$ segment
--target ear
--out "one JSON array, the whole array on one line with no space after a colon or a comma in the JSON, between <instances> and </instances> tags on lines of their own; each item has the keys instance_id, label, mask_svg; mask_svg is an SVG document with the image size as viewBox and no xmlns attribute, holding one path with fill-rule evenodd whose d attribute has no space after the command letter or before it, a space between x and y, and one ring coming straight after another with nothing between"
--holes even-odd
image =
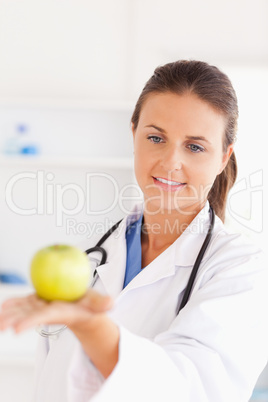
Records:
<instances>
[{"instance_id":1,"label":"ear","mask_svg":"<svg viewBox=\"0 0 268 402\"><path fill-rule=\"evenodd\" d=\"M234 144L230 144L227 148L226 154L225 152L223 155L222 162L219 170L218 175L222 173L222 172L225 168L233 152L234 148Z\"/></svg>"}]
</instances>

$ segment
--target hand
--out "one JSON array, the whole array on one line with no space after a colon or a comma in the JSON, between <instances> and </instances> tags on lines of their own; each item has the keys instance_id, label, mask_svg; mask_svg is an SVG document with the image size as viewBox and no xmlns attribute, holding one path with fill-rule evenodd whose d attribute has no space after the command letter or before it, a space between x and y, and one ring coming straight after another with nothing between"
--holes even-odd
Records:
<instances>
[{"instance_id":1,"label":"hand","mask_svg":"<svg viewBox=\"0 0 268 402\"><path fill-rule=\"evenodd\" d=\"M26 297L10 299L4 302L0 313L0 330L4 330L12 327L17 334L25 330L43 324L62 324L67 325L80 341L85 351L95 366L102 374L106 378L113 370L118 360L119 340L120 335L119 330L115 323L111 321L105 312L112 308L113 302L111 298L107 296L103 296L92 289L89 289L84 297L75 302L68 302L56 301L48 302L41 299L35 294Z\"/></svg>"},{"instance_id":2,"label":"hand","mask_svg":"<svg viewBox=\"0 0 268 402\"><path fill-rule=\"evenodd\" d=\"M92 289L89 289L84 297L74 302L68 302L56 301L48 302L39 298L35 293L26 297L10 299L3 303L0 313L0 330L4 330L8 328L13 328L16 333L20 333L24 330L43 324L62 324L67 325L70 329L83 326L83 322L94 325L95 320L112 307L112 299L108 296L103 296Z\"/></svg>"}]
</instances>

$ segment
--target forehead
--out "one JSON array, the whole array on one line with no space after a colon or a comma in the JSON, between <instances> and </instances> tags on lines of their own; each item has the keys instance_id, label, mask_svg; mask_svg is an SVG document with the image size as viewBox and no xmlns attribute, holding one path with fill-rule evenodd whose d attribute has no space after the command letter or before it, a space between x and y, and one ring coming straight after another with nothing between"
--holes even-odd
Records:
<instances>
[{"instance_id":1,"label":"forehead","mask_svg":"<svg viewBox=\"0 0 268 402\"><path fill-rule=\"evenodd\" d=\"M180 129L191 132L186 134L193 134L192 131L202 131L202 136L206 131L208 133L217 131L223 134L226 124L226 120L225 116L206 102L197 97L197 95L191 93L187 93L180 95L168 92L166 93L151 93L145 101L141 110L139 122L140 127L150 124L156 125L166 130Z\"/></svg>"}]
</instances>

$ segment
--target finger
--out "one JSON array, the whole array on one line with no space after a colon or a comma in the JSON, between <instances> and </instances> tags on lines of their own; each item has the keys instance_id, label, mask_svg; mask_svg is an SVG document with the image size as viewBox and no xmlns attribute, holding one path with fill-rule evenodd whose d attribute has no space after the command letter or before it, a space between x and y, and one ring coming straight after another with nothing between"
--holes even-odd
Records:
<instances>
[{"instance_id":1,"label":"finger","mask_svg":"<svg viewBox=\"0 0 268 402\"><path fill-rule=\"evenodd\" d=\"M43 300L41 300L36 294L32 294L27 296L22 297L18 297L5 300L2 304L1 307L2 311L3 310L18 306L22 306L26 304L30 304L39 302L40 303L45 301Z\"/></svg>"},{"instance_id":2,"label":"finger","mask_svg":"<svg viewBox=\"0 0 268 402\"><path fill-rule=\"evenodd\" d=\"M25 301L26 297L21 297L19 298L14 298L8 299L3 302L1 306L1 310L4 310L10 307L19 305Z\"/></svg>"},{"instance_id":3,"label":"finger","mask_svg":"<svg viewBox=\"0 0 268 402\"><path fill-rule=\"evenodd\" d=\"M60 303L57 302L53 303L47 303L38 308L34 308L27 314L22 315L18 315L15 322L13 323L13 327L16 333L18 333L28 329L39 325L52 324L65 324L65 320L67 319L69 313L67 308L68 303Z\"/></svg>"},{"instance_id":4,"label":"finger","mask_svg":"<svg viewBox=\"0 0 268 402\"><path fill-rule=\"evenodd\" d=\"M0 329L3 330L8 329L6 328L12 327L14 323L15 323L20 319L26 316L27 316L28 313L24 310L20 308L11 308L1 313L0 318Z\"/></svg>"},{"instance_id":5,"label":"finger","mask_svg":"<svg viewBox=\"0 0 268 402\"><path fill-rule=\"evenodd\" d=\"M90 289L84 297L75 303L55 301L56 302L47 302L39 298L35 295L31 295L23 298L18 298L10 300L6 303L2 312L0 315L0 329L5 329L12 326L16 333L18 333L22 331L41 324L64 324L68 325L79 320L88 320L91 314L104 312L110 309L113 304L113 300L108 296L104 296L95 291Z\"/></svg>"},{"instance_id":6,"label":"finger","mask_svg":"<svg viewBox=\"0 0 268 402\"><path fill-rule=\"evenodd\" d=\"M18 322L21 322L34 315L35 312L39 314L39 312L43 310L48 304L47 302L42 300L35 295L31 295L23 298L10 299L7 301L5 303L0 314L0 329L3 330L7 329L8 327L12 327L16 326Z\"/></svg>"},{"instance_id":7,"label":"finger","mask_svg":"<svg viewBox=\"0 0 268 402\"><path fill-rule=\"evenodd\" d=\"M14 318L18 315L26 315L31 313L31 311L35 310L39 310L47 305L47 302L43 301L35 296L33 296L35 295L27 297L18 299L12 299L7 301L3 307L1 313L1 319L6 319L9 317L14 317Z\"/></svg>"},{"instance_id":8,"label":"finger","mask_svg":"<svg viewBox=\"0 0 268 402\"><path fill-rule=\"evenodd\" d=\"M101 313L107 311L111 309L113 305L113 299L109 296L105 295L101 295L101 294L92 289L89 289L85 296L78 302L81 307L85 308L91 312L94 313Z\"/></svg>"},{"instance_id":9,"label":"finger","mask_svg":"<svg viewBox=\"0 0 268 402\"><path fill-rule=\"evenodd\" d=\"M75 303L59 301L49 302L40 302L34 300L32 307L28 314L22 315L17 317L16 322L14 322L13 327L16 332L17 333L30 328L38 325L53 324L57 324L68 325L73 322L77 320L78 317L82 315L88 319L90 314Z\"/></svg>"},{"instance_id":10,"label":"finger","mask_svg":"<svg viewBox=\"0 0 268 402\"><path fill-rule=\"evenodd\" d=\"M17 315L16 320L13 321L12 326L15 332L19 333L28 329L33 328L39 325L44 325L49 323L53 325L53 321L47 322L48 321L49 321L47 314L40 314L40 312L34 312L30 315L18 316Z\"/></svg>"}]
</instances>

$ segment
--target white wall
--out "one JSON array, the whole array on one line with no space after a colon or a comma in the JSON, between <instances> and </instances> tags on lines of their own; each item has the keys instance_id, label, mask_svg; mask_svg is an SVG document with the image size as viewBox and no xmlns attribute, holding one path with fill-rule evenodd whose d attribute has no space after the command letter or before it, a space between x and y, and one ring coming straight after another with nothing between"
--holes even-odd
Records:
<instances>
[{"instance_id":1,"label":"white wall","mask_svg":"<svg viewBox=\"0 0 268 402\"><path fill-rule=\"evenodd\" d=\"M238 177L234 188L231 190L227 207L227 222L232 229L243 233L266 251L267 247L267 232L268 218L265 207L268 194L266 185L268 169L268 160L266 154L266 139L268 132L267 109L268 77L268 70L265 66L237 67L223 66L224 70L230 77L237 92L239 107L239 117L237 139L235 146L235 151L238 163Z\"/></svg>"},{"instance_id":2,"label":"white wall","mask_svg":"<svg viewBox=\"0 0 268 402\"><path fill-rule=\"evenodd\" d=\"M125 95L125 85L128 80L125 59L128 54L127 39L127 14L128 2L123 0L108 1L104 0L93 1L29 0L18 1L10 0L2 0L0 6L0 97L45 97L111 99L123 99Z\"/></svg>"},{"instance_id":3,"label":"white wall","mask_svg":"<svg viewBox=\"0 0 268 402\"><path fill-rule=\"evenodd\" d=\"M0 98L48 98L114 100L135 99L142 86L157 65L180 58L199 58L212 63L244 66L251 65L268 65L268 2L264 0L226 0L222 1L206 0L112 0L49 0L45 1L39 0L0 0Z\"/></svg>"}]
</instances>

